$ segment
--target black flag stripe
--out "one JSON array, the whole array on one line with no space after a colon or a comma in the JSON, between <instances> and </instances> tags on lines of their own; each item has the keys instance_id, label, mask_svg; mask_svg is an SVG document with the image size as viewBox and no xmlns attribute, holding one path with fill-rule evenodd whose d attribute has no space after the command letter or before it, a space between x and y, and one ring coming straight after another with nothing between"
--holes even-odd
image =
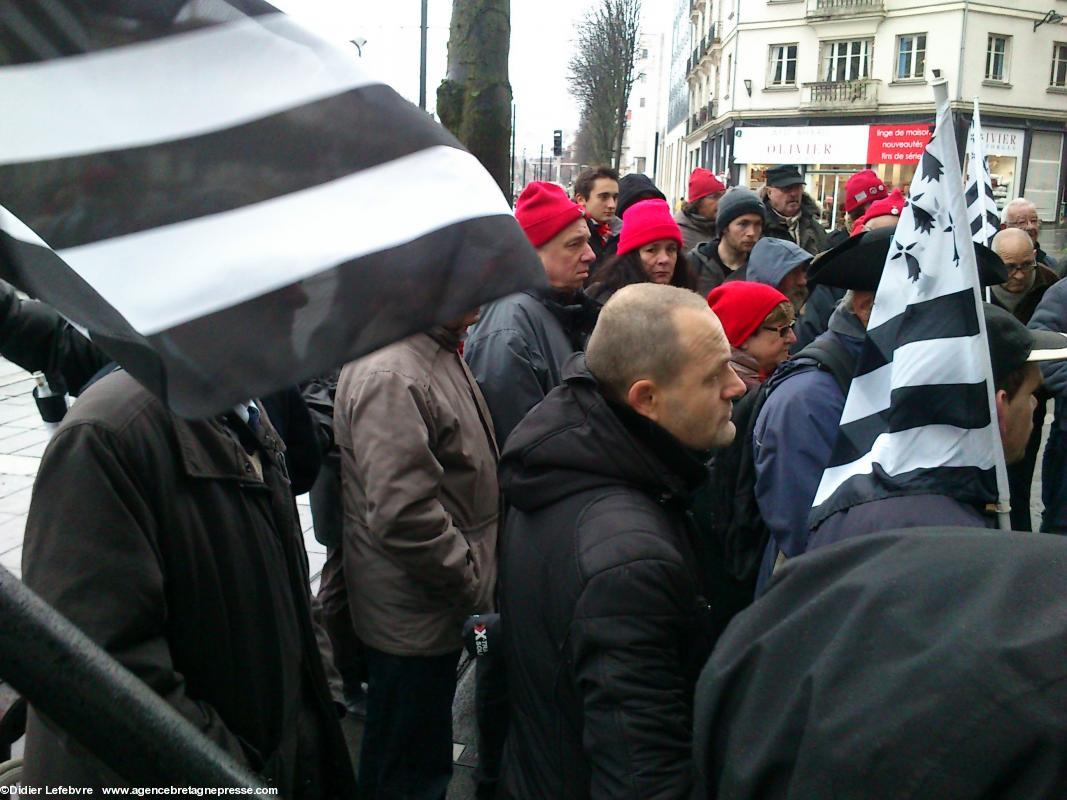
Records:
<instances>
[{"instance_id":1,"label":"black flag stripe","mask_svg":"<svg viewBox=\"0 0 1067 800\"><path fill-rule=\"evenodd\" d=\"M975 384L930 384L892 389L890 407L876 414L841 425L829 465L831 467L852 463L870 451L879 435L934 425L943 425L966 429L982 429L990 422L986 382Z\"/></svg>"},{"instance_id":2,"label":"black flag stripe","mask_svg":"<svg viewBox=\"0 0 1067 800\"><path fill-rule=\"evenodd\" d=\"M444 320L455 318L494 298L532 285L528 271L516 270L512 253L529 245L511 217L481 217L441 229L392 250L385 259L379 253L353 260L305 280L152 335L142 336L50 249L18 240L0 230L5 265L18 265L13 271L0 270L0 276L36 295L46 294L73 322L91 329L94 341L179 414L204 417L220 410L217 398L258 396L277 389L280 370L293 383L326 372L340 364ZM405 273L397 275L396 263L404 263ZM181 357L194 352L196 360Z\"/></svg>"},{"instance_id":3,"label":"black flag stripe","mask_svg":"<svg viewBox=\"0 0 1067 800\"><path fill-rule=\"evenodd\" d=\"M4 205L57 250L232 210L323 184L434 146L462 147L442 126L427 126L425 114L384 85L372 85L222 131L133 149L0 167L0 185L6 186ZM71 215L56 207L53 188L57 182L75 183L94 175L92 189L100 195L100 214ZM312 145L311 135L328 118L334 134L328 142ZM48 181L26 181L19 178L33 173L48 175Z\"/></svg>"},{"instance_id":4,"label":"black flag stripe","mask_svg":"<svg viewBox=\"0 0 1067 800\"><path fill-rule=\"evenodd\" d=\"M909 343L945 338L974 336L980 332L973 292L968 289L910 305L901 313L875 328L869 330L857 367L856 376L864 375L881 368L892 362L896 349Z\"/></svg>"}]
</instances>

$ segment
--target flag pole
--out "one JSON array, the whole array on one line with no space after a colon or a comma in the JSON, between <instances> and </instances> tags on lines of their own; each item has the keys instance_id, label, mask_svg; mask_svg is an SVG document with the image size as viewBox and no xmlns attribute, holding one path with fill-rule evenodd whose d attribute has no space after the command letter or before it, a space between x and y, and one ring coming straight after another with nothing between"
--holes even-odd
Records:
<instances>
[{"instance_id":1,"label":"flag pole","mask_svg":"<svg viewBox=\"0 0 1067 800\"><path fill-rule=\"evenodd\" d=\"M949 137L950 145L945 148L946 157L943 165L948 186L959 188L949 193L953 235L959 257L959 268L970 273L980 333L980 349L984 355L988 404L991 423L990 430L994 438L993 447L998 496L997 509L998 525L1001 530L1010 530L1010 494L1002 442L1000 438L995 398L995 390L978 277L977 263L971 238L966 204L963 191L964 182L956 143L954 126L949 102L947 81L938 75L932 83L937 115L940 119L942 135Z\"/></svg>"}]
</instances>

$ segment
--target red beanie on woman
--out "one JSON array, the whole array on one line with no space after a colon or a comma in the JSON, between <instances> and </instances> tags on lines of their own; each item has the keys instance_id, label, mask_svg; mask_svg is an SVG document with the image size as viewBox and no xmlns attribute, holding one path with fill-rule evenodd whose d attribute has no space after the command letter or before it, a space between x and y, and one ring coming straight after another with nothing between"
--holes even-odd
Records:
<instances>
[{"instance_id":1,"label":"red beanie on woman","mask_svg":"<svg viewBox=\"0 0 1067 800\"><path fill-rule=\"evenodd\" d=\"M515 216L534 248L540 247L553 238L569 225L584 216L582 209L570 199L561 187L553 183L542 181L534 181L527 185L519 196L516 205Z\"/></svg>"},{"instance_id":2,"label":"red beanie on woman","mask_svg":"<svg viewBox=\"0 0 1067 800\"><path fill-rule=\"evenodd\" d=\"M774 309L783 302L789 302L787 297L775 288L766 284L739 280L724 283L712 290L707 297L707 302L722 324L731 347L738 348L754 334Z\"/></svg>"},{"instance_id":3,"label":"red beanie on woman","mask_svg":"<svg viewBox=\"0 0 1067 800\"><path fill-rule=\"evenodd\" d=\"M646 199L633 204L625 211L616 254L621 255L661 239L670 239L677 242L679 249L683 248L683 240L679 226L674 220L667 203L661 199Z\"/></svg>"}]
</instances>

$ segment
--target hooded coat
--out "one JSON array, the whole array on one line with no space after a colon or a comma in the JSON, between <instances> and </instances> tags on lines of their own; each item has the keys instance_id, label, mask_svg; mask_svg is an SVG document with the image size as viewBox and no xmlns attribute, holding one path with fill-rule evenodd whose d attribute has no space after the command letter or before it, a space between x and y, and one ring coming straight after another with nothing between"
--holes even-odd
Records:
<instances>
[{"instance_id":1,"label":"hooded coat","mask_svg":"<svg viewBox=\"0 0 1067 800\"><path fill-rule=\"evenodd\" d=\"M505 526L500 582L511 709L504 770L507 796L524 800L606 797L638 799L687 797L691 784L691 700L696 675L709 651L710 615L702 595L688 506L690 495L708 475L702 462L662 429L632 411L608 404L579 354L567 365L564 384L552 392L515 430L501 458L501 480L509 510Z\"/></svg>"},{"instance_id":2,"label":"hooded coat","mask_svg":"<svg viewBox=\"0 0 1067 800\"><path fill-rule=\"evenodd\" d=\"M764 237L758 241L751 251L746 267L746 280L765 284L777 288L781 282L790 272L811 260L812 255L788 239L779 239L772 237Z\"/></svg>"},{"instance_id":3,"label":"hooded coat","mask_svg":"<svg viewBox=\"0 0 1067 800\"><path fill-rule=\"evenodd\" d=\"M1067 539L978 530L928 528L877 534L816 552L785 566L765 596L733 619L704 670L697 689L694 748L700 783L694 797L786 799L827 798L937 798L941 800L1061 798L1067 791Z\"/></svg>"}]
</instances>

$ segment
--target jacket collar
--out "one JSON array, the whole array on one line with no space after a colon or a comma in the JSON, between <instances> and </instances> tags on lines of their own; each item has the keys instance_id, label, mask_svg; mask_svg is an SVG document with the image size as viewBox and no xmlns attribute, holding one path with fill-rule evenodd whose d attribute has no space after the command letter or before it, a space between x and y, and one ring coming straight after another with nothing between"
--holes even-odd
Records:
<instances>
[{"instance_id":1,"label":"jacket collar","mask_svg":"<svg viewBox=\"0 0 1067 800\"><path fill-rule=\"evenodd\" d=\"M173 415L173 426L184 471L189 477L215 480L234 479L256 483L261 483L249 466L249 458L242 440L254 447L262 454L279 459L286 448L265 415L261 417L258 433L253 433L246 425L244 431L239 427L243 424L233 412L211 419L187 420Z\"/></svg>"}]
</instances>

